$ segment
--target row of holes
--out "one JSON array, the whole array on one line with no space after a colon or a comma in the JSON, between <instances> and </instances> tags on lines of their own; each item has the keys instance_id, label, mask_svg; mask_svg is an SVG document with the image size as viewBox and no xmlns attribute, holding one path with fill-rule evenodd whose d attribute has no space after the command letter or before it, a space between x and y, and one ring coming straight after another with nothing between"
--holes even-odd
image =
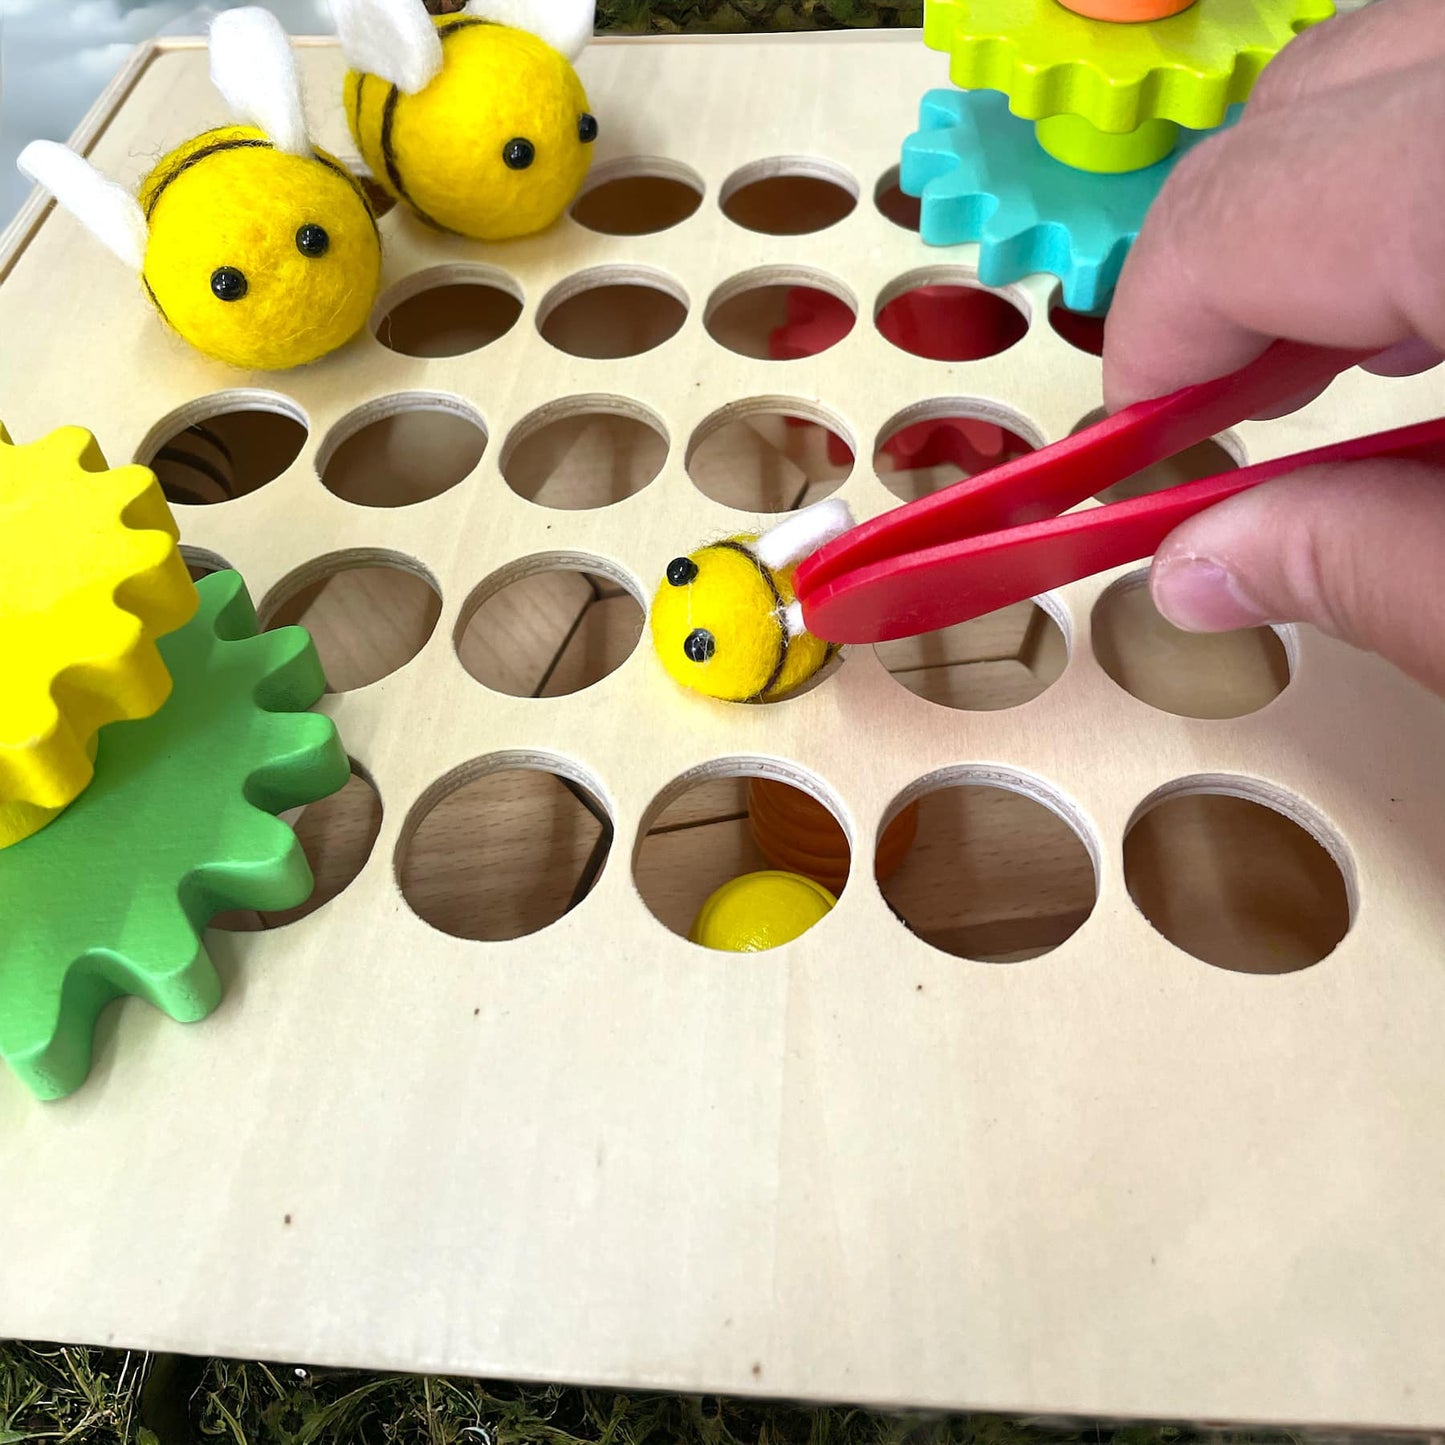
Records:
<instances>
[{"instance_id":1,"label":"row of holes","mask_svg":"<svg viewBox=\"0 0 1445 1445\"><path fill-rule=\"evenodd\" d=\"M624 570L597 560L586 567L541 555L505 568L472 591L452 635L456 654L465 670L484 687L509 696L548 700L574 694L605 680L633 656L645 626L644 608ZM1222 720L1254 713L1280 695L1291 681L1291 658L1279 634L1267 627L1222 634L1183 633L1156 612L1141 572L1118 582L1098 601L1091 618L1092 652L1115 684L1151 707L1179 716ZM313 637L332 691L347 692L371 685L408 664L431 639L441 615L442 600L433 584L403 559L387 562L370 553L366 558L339 556L312 565L279 586L260 610L265 626L304 625ZM996 711L1020 706L1045 693L1065 672L1071 648L1057 617L1035 602L1024 602L964 624L877 646L876 655L899 685L923 700L960 711ZM186 549L193 576L222 568L222 559Z\"/></svg>"},{"instance_id":2,"label":"row of holes","mask_svg":"<svg viewBox=\"0 0 1445 1445\"><path fill-rule=\"evenodd\" d=\"M846 339L856 327L859 303L842 281L812 268L769 266L736 276L713 291L704 312L704 326L713 340L733 353L755 360L786 362L821 355ZM683 285L660 270L632 265L608 265L579 272L558 283L544 298L536 316L539 335L557 350L582 359L615 360L645 355L677 336L689 314L690 302ZM519 282L498 268L476 263L458 263L417 273L389 290L377 305L371 329L385 347L406 356L435 359L474 354L511 333L525 308L525 295ZM1017 298L980 287L958 268L934 267L911 273L882 290L873 310L878 333L897 349L926 360L953 363L979 361L1005 352L1025 336L1030 319ZM1104 322L1054 305L1048 314L1056 332L1078 350L1102 354Z\"/></svg>"},{"instance_id":3,"label":"row of holes","mask_svg":"<svg viewBox=\"0 0 1445 1445\"><path fill-rule=\"evenodd\" d=\"M857 180L839 164L822 159L781 157L749 164L733 174L719 191L719 207L729 220L754 233L783 236L814 234L834 226L855 212L861 192ZM633 237L662 233L690 220L701 208L707 184L694 170L676 161L657 157L629 157L596 168L571 211L574 221L599 234ZM880 214L899 227L917 232L920 222L920 202L900 191L898 166L892 166L874 187L874 202ZM359 161L350 165L362 179L379 217L395 209L395 200L367 174Z\"/></svg>"},{"instance_id":4,"label":"row of holes","mask_svg":"<svg viewBox=\"0 0 1445 1445\"><path fill-rule=\"evenodd\" d=\"M843 421L811 402L767 397L724 407L698 426L686 448L683 465L699 491L716 502L750 514L787 512L832 494L854 473L857 447ZM557 510L588 510L614 505L644 490L662 473L671 447L662 418L627 397L590 396L551 402L515 426L502 450L500 470L511 491L530 502ZM316 467L325 488L348 503L381 509L415 505L443 495L475 474L490 441L484 420L471 406L455 397L415 392L373 400L342 420L320 448ZM287 399L274 395L261 410L253 392L242 410L225 397L212 397L157 427L158 440L143 447L139 459L155 469L168 499L177 505L212 505L253 494L293 466L308 438L307 423ZM1033 450L1043 439L1029 421L986 403L948 397L913 406L883 427L871 457L876 476L895 497L907 503ZM1126 500L1235 468L1241 458L1221 441L1206 441L1100 491L1100 501ZM1078 427L1092 425L1100 413L1091 413Z\"/></svg>"},{"instance_id":5,"label":"row of holes","mask_svg":"<svg viewBox=\"0 0 1445 1445\"><path fill-rule=\"evenodd\" d=\"M818 158L779 157L748 164L732 174L719 191L719 208L730 221L754 233L777 236L817 234L840 223L856 211L862 190L858 182L841 164ZM598 168L572 209L572 218L587 229L607 235L638 236L665 232L691 219L701 209L707 185L696 172L677 162L659 158L629 157ZM885 218L904 229L919 230L919 201L904 195L899 187L899 167L893 166L880 179L873 190L875 207Z\"/></svg>"},{"instance_id":6,"label":"row of holes","mask_svg":"<svg viewBox=\"0 0 1445 1445\"><path fill-rule=\"evenodd\" d=\"M1307 809L1242 779L1212 779L1168 787L1140 808L1121 845L1125 884L1143 914L1172 944L1208 963L1242 973L1279 974L1312 966L1333 951L1351 926L1351 902L1338 841L1325 836ZM1054 951L1087 922L1097 902L1099 846L1064 801L1037 780L958 770L920 782L901 797L880 836L871 870L891 911L913 935L947 955L988 963L1018 962ZM581 905L600 879L614 844L614 825L599 788L569 765L506 756L480 759L435 784L410 813L394 858L395 877L412 912L442 933L472 941L503 942L534 935ZM706 898L732 878L789 864L846 898L853 848L823 785L772 762L764 769L735 760L712 765L666 789L649 811L633 853L633 882L655 919L685 938ZM346 790L297 814L293 822L319 883L309 904L284 915L226 915L213 926L251 930L283 926L335 899L365 867L382 826L382 802L373 785L356 769ZM807 840L807 862L799 866L794 831ZM789 819L780 832L779 803Z\"/></svg>"}]
</instances>

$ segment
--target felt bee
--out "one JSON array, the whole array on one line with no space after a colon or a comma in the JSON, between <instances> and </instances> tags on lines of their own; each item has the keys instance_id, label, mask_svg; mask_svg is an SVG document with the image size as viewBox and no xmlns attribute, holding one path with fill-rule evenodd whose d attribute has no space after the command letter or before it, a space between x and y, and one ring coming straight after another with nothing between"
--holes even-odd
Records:
<instances>
[{"instance_id":1,"label":"felt bee","mask_svg":"<svg viewBox=\"0 0 1445 1445\"><path fill-rule=\"evenodd\" d=\"M421 0L330 0L344 54L352 69L345 82L345 107L354 140L378 182L432 226L477 240L499 241L536 233L551 225L577 196L588 172L599 128L573 64L592 36L596 0L473 0L462 11L431 18Z\"/></svg>"},{"instance_id":2,"label":"felt bee","mask_svg":"<svg viewBox=\"0 0 1445 1445\"><path fill-rule=\"evenodd\" d=\"M277 19L262 8L223 11L210 30L211 78L240 122L203 133L164 157L143 182L138 199L69 149L51 142L33 142L19 158L21 172L45 188L99 240L142 277L148 295L161 315L186 341L210 357L247 370L283 370L315 361L349 341L366 324L380 287L381 247L374 215L358 180L335 158L314 148L309 138L294 53Z\"/></svg>"},{"instance_id":3,"label":"felt bee","mask_svg":"<svg viewBox=\"0 0 1445 1445\"><path fill-rule=\"evenodd\" d=\"M734 536L672 560L652 602L651 625L654 646L665 670L683 686L718 699L743 702L772 701L794 691L817 673L836 653L838 648L807 632L793 586L795 568L803 559L850 528L854 522L845 502L829 500L807 508L762 534Z\"/></svg>"}]
</instances>

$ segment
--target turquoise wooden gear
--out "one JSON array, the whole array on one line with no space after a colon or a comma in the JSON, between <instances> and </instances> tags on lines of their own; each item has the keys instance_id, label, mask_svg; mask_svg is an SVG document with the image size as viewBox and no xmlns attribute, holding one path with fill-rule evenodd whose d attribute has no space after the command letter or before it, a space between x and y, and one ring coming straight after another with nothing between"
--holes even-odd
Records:
<instances>
[{"instance_id":1,"label":"turquoise wooden gear","mask_svg":"<svg viewBox=\"0 0 1445 1445\"><path fill-rule=\"evenodd\" d=\"M1205 138L1199 133L1187 133L1174 153L1147 169L1114 175L1081 172L1052 158L1037 141L1033 127L1010 113L1007 97L997 92L936 90L922 101L919 130L904 143L900 189L921 200L920 232L925 243L935 246L979 244L978 278L987 286L1003 286L1035 272L1055 275L1063 284L1063 303L1074 312L1097 313L1106 309L1149 207L1179 160Z\"/></svg>"},{"instance_id":2,"label":"turquoise wooden gear","mask_svg":"<svg viewBox=\"0 0 1445 1445\"><path fill-rule=\"evenodd\" d=\"M986 285L1001 286L1038 272L1059 277L1068 309L1092 315L1105 311L1148 209L1181 157L1218 130L1235 123L1260 73L1297 33L1332 17L1335 0L1203 0L1171 18L1131 24L1084 17L1054 0L925 0L925 42L950 56L950 77L964 89L931 91L923 100L921 129L904 144L900 189L922 201L921 238L932 246L980 245L979 276Z\"/></svg>"}]
</instances>

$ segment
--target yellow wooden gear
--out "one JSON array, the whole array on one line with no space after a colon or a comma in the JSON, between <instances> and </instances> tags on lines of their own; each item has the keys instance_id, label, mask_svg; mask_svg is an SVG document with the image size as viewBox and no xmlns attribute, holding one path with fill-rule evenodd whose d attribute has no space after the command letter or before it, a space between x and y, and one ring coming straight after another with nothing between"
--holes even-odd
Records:
<instances>
[{"instance_id":1,"label":"yellow wooden gear","mask_svg":"<svg viewBox=\"0 0 1445 1445\"><path fill-rule=\"evenodd\" d=\"M154 473L139 465L110 470L93 436L78 428L62 429L29 446L16 446L0 424L0 849L37 831L80 794L91 780L97 730L110 722L151 716L166 702L172 683L154 643L192 618L199 600L177 547L178 531Z\"/></svg>"}]
</instances>

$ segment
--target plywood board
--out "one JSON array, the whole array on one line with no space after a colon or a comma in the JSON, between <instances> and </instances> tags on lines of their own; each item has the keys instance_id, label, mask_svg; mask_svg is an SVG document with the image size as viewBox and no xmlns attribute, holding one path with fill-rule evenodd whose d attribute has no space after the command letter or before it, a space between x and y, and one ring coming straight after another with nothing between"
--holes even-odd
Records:
<instances>
[{"instance_id":1,"label":"plywood board","mask_svg":"<svg viewBox=\"0 0 1445 1445\"><path fill-rule=\"evenodd\" d=\"M828 420L859 458L839 492L865 518L896 504L868 460L896 417L936 400L1044 441L1064 437L1100 405L1100 365L1050 328L1053 283L1037 277L1008 290L1029 330L1000 356L951 366L896 352L877 335L874 310L906 281L974 283L972 250L930 251L876 208L921 95L947 68L909 35L599 43L582 66L602 126L597 175L634 188L591 218L640 216L639 174L702 189L688 218L645 235L608 235L567 220L534 241L484 247L430 234L399 209L386 216L387 296L374 335L294 376L236 376L187 352L68 219L33 205L11 231L0 270L0 410L18 440L82 422L117 463L196 443L195 424L240 433L171 486L193 563L239 567L268 620L302 614L316 629L334 689L327 697L363 784L326 820L301 817L330 901L285 926L209 935L228 993L211 1021L182 1029L132 1001L106 1014L93 1079L71 1101L44 1108L0 1077L0 1333L251 1357L925 1406L1410 1427L1445 1425L1445 969L1440 706L1384 666L1307 631L1238 639L1201 657L1121 603L1096 647L1094 606L1123 577L1099 577L1040 600L1059 641L1016 617L889 661L857 648L812 692L774 707L726 707L680 693L610 619L646 599L669 558L707 537L762 524L700 493L687 471L694 440L734 407ZM789 779L833 807L853 843L853 875L833 915L793 946L765 956L710 955L678 936L700 890L758 859L745 827L743 775ZM93 159L124 180L221 113L200 47L172 41L140 53L81 137ZM826 354L782 364L725 349L707 323L745 278L852 298L858 324ZM1241 427L1229 447L1255 460L1441 411L1441 380L1348 379L1289 421ZM765 235L729 220L720 202L760 173L833 177L857 201L815 234ZM541 416L643 416L667 444L662 465L585 423L525 456ZM315 42L301 58L322 141L346 155L335 48ZM900 808L920 798L920 841L896 876L874 882L873 842ZM550 570L589 574L528 608L505 607L506 585ZM404 413L363 447L344 450L365 426ZM474 423L428 434L426 413Z\"/></svg>"}]
</instances>

